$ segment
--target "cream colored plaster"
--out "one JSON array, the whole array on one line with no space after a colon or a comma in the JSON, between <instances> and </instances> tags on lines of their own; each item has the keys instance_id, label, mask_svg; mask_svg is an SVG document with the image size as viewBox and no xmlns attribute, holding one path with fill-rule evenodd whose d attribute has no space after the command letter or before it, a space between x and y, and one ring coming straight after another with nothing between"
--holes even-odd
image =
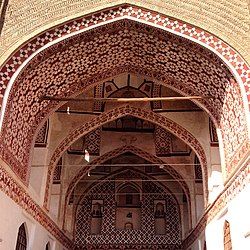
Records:
<instances>
[{"instance_id":1,"label":"cream colored plaster","mask_svg":"<svg viewBox=\"0 0 250 250\"><path fill-rule=\"evenodd\" d=\"M140 6L177 18L206 30L216 35L228 43L233 47L244 57L246 61L250 62L250 36L249 27L250 23L249 4L249 0L209 0L205 1L191 0L168 0L164 1L160 0L139 0L135 1L129 0L124 1L118 0L56 0L52 1L48 0L9 0L2 33L0 40L0 64L2 64L14 50L18 48L21 44L43 31L47 29L71 19L75 18L112 6L118 5L126 2Z\"/></svg>"},{"instance_id":2,"label":"cream colored plaster","mask_svg":"<svg viewBox=\"0 0 250 250\"><path fill-rule=\"evenodd\" d=\"M22 223L26 223L27 235L28 241L28 245L27 250L44 250L47 242L50 241L53 248L58 250L64 249L61 244L54 239L49 232L42 227L38 222L29 215L22 209L12 200L2 192L0 192L0 206L1 210L0 217L0 239L2 240L0 243L0 250L8 250L15 249L16 241L17 239L18 229Z\"/></svg>"},{"instance_id":3,"label":"cream colored plaster","mask_svg":"<svg viewBox=\"0 0 250 250\"><path fill-rule=\"evenodd\" d=\"M250 220L249 214L250 206L249 194L250 190L250 184L248 184L233 200L228 203L227 207L224 208L219 215L214 218L207 226L206 230L206 234L207 250L224 250L223 241L223 234L224 223L226 219L230 223L230 227L232 243L232 249L249 250L250 248L250 243L245 236L249 230Z\"/></svg>"}]
</instances>

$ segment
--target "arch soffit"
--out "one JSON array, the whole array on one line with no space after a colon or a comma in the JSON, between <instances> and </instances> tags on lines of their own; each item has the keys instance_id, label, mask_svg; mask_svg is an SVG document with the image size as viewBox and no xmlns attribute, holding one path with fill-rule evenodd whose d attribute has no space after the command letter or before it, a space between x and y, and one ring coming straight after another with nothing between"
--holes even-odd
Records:
<instances>
[{"instance_id":1,"label":"arch soffit","mask_svg":"<svg viewBox=\"0 0 250 250\"><path fill-rule=\"evenodd\" d=\"M52 29L42 34L23 46L6 64L2 69L4 73L1 72L3 86L1 91L3 96L6 88L5 101L6 101L11 88L11 86L7 86L8 82L13 83L20 72L20 68L27 64L30 58L35 56L41 49L67 37L88 29L113 21L120 18L129 18L144 22L179 35L179 36L187 38L208 48L219 56L230 67L240 84L240 86L245 86L247 91L250 83L246 81L250 70L240 56L230 47L216 37L198 28L170 18L160 14L139 9L135 6L124 6L124 8L120 7L116 9L106 10L106 13L113 13L107 17L109 18L103 18L103 14L105 17L105 11L87 17L78 19L73 22L59 26L55 29ZM24 170L22 171L17 167L21 162L28 163L29 162L27 150L22 149L24 145L31 149L31 138L21 142L22 146L18 153L17 151L5 144L2 147L1 153L4 159L9 159L15 155L20 155L19 159L13 159L11 163L17 169L16 173L20 173L22 179L27 179L27 175ZM247 134L244 127L241 130L242 134L237 137L237 133L225 135L224 147L230 146L225 150L231 160L235 152L234 147L238 149L239 141L246 138ZM233 137L235 139L234 146L231 146L228 140L232 140ZM243 106L243 103L236 103L239 105L229 105L229 107ZM45 112L39 112L41 115L40 120L45 116ZM5 110L5 102L2 109L3 114ZM236 162L239 158L240 153L237 153ZM19 142L10 142L11 146ZM236 84L231 86L231 90L235 88ZM33 128L33 133L27 133L33 135L36 128ZM3 152L3 147L7 148L6 152ZM243 99L246 103L246 99L243 94ZM246 122L241 123L246 127ZM242 112L238 112L238 115L243 114ZM142 15L138 15L139 12L144 14ZM219 109L214 106L214 110ZM242 87L241 91L245 92ZM239 91L236 95L240 95ZM245 152L247 147L244 147ZM35 122L38 124L39 120ZM21 166L23 170L25 167ZM228 112L231 114L234 112Z\"/></svg>"},{"instance_id":2,"label":"arch soffit","mask_svg":"<svg viewBox=\"0 0 250 250\"><path fill-rule=\"evenodd\" d=\"M139 118L152 122L166 129L179 138L192 148L197 155L200 161L203 168L204 190L205 198L208 194L207 187L207 163L206 156L205 152L200 143L192 134L178 124L171 120L163 116L150 111L126 105L106 112L84 124L73 131L61 142L54 152L51 158L48 170L47 180L46 187L44 203L46 207L48 204L49 190L51 185L52 177L55 167L59 159L71 144L82 136L86 134L92 130L97 128L110 121L115 120L123 116L128 115L132 115Z\"/></svg>"}]
</instances>

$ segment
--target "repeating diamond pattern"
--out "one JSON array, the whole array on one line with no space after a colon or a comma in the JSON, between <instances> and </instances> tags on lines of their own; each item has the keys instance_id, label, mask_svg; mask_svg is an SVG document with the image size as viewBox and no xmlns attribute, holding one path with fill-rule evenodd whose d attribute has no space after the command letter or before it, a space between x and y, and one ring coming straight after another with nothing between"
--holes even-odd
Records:
<instances>
[{"instance_id":1,"label":"repeating diamond pattern","mask_svg":"<svg viewBox=\"0 0 250 250\"><path fill-rule=\"evenodd\" d=\"M115 182L111 180L107 182L98 184L91 189L82 201L77 213L76 223L75 240L77 246L81 249L178 249L181 242L181 238L180 217L176 203L172 196L166 193L164 189L153 182L143 182L143 193L145 193L142 197L141 216L141 230L118 230L115 226L116 211L115 196ZM104 202L103 218L101 231L101 235L91 235L90 230L90 221L91 203L92 199L102 199ZM166 202L166 235L156 235L154 225L154 200L163 198ZM126 178L131 175L130 171L127 172ZM151 193L150 196L146 193Z\"/></svg>"}]
</instances>

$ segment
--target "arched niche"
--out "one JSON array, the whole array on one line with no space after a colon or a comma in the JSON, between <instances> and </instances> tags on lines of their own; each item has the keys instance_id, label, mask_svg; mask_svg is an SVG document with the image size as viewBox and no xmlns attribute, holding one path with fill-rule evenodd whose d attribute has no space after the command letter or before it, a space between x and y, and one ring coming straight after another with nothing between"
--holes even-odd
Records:
<instances>
[{"instance_id":1,"label":"arched niche","mask_svg":"<svg viewBox=\"0 0 250 250\"><path fill-rule=\"evenodd\" d=\"M44 203L46 207L48 205L49 197L49 192L51 184L51 180L53 172L58 160L71 144L83 135L96 128L110 121L115 120L126 115L130 115L147 120L156 124L169 131L178 137L191 147L196 153L199 158L201 165L204 170L203 173L205 198L208 196L207 187L207 164L206 155L203 148L198 140L190 133L182 127L176 123L169 119L165 117L149 111L128 105L113 109L104 113L81 126L77 129L68 135L60 144L54 152L51 158L48 170L48 173ZM86 171L91 167L87 167L82 170L82 172Z\"/></svg>"},{"instance_id":2,"label":"arched niche","mask_svg":"<svg viewBox=\"0 0 250 250\"><path fill-rule=\"evenodd\" d=\"M163 238L159 239L155 233L154 226L154 199L161 197L166 201L167 205L168 222L171 226L165 236L173 245L179 245L181 237L179 205L175 196L169 190L156 180L153 180L148 176L137 170L131 169L129 170L120 170L108 176L101 181L97 181L90 186L88 190L84 190L76 202L77 206L75 212L75 237L76 243L79 247L83 247L86 243L85 238L88 237L88 243L91 243L94 239L94 237L90 236L88 232L88 228L89 219L88 215L89 207L87 204L91 204L90 197L95 197L95 196L100 198L102 194L104 195L103 206L103 225L101 233L98 237L98 241L105 237L106 241L105 244L114 244L119 234L119 240L121 245L126 240L128 240L125 235L130 234L136 235L136 240L139 240L141 233L146 231L150 231L147 237L149 242L157 242L157 244L162 244ZM143 182L142 193L143 199L143 203L141 208L142 212L141 218L143 222L139 228L137 226L133 216L135 215L131 209L132 217L123 218L121 225L122 226L117 228L115 221L117 209L115 195L116 186L115 182L123 178L127 178L130 176L137 180L141 178L145 179L150 178L147 182ZM112 237L107 236L107 231L112 233ZM152 196L147 194L152 193ZM128 215L126 212L124 216Z\"/></svg>"},{"instance_id":3,"label":"arched niche","mask_svg":"<svg viewBox=\"0 0 250 250\"><path fill-rule=\"evenodd\" d=\"M140 207L141 191L136 185L131 182L128 182L118 187L116 191L116 198L117 206L120 207Z\"/></svg>"},{"instance_id":4,"label":"arched niche","mask_svg":"<svg viewBox=\"0 0 250 250\"><path fill-rule=\"evenodd\" d=\"M18 230L17 240L16 243L16 248L14 249L19 250L27 250L28 244L28 239L26 225L25 223L22 223Z\"/></svg>"}]
</instances>

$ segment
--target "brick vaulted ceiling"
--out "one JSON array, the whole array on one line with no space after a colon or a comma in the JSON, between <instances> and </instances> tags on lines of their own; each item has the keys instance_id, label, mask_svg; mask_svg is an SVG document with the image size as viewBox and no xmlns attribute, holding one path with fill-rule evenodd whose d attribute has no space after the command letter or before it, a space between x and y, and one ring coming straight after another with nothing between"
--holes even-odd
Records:
<instances>
[{"instance_id":1,"label":"brick vaulted ceiling","mask_svg":"<svg viewBox=\"0 0 250 250\"><path fill-rule=\"evenodd\" d=\"M0 55L3 62L9 55L9 53L19 47L23 42L28 40L44 30L69 20L113 6L116 6L122 3L134 4L138 5L140 9L145 8L157 11L172 17L177 18L215 34L235 48L244 58L250 62L249 46L250 42L249 24L250 18L249 11L250 5L249 0L209 0L205 1L189 0L178 0L174 1L170 0L136 0L138 1L130 0L73 0L55 0L51 1L43 0L29 0L29 8L27 8L27 0L8 0L8 7L6 11L5 21L0 39Z\"/></svg>"},{"instance_id":2,"label":"brick vaulted ceiling","mask_svg":"<svg viewBox=\"0 0 250 250\"><path fill-rule=\"evenodd\" d=\"M160 81L164 84L168 85L185 95L212 95L214 99L203 101L200 105L211 115L217 126L221 128L226 158L228 166L238 150L238 153L243 142L247 142L247 125L240 88L229 71L220 59L212 53L197 44L164 31L148 25L129 20L120 20L96 28L62 41L48 48L34 57L16 80L11 90L6 108L1 134L1 144L0 153L2 158L11 165L23 181L27 181L28 175L29 154L34 141L34 136L40 123L56 108L57 104L46 101L41 101L40 97L44 95L69 96L79 94L94 84L107 78L125 72L139 73L153 78ZM15 166L19 166L17 172Z\"/></svg>"}]
</instances>

